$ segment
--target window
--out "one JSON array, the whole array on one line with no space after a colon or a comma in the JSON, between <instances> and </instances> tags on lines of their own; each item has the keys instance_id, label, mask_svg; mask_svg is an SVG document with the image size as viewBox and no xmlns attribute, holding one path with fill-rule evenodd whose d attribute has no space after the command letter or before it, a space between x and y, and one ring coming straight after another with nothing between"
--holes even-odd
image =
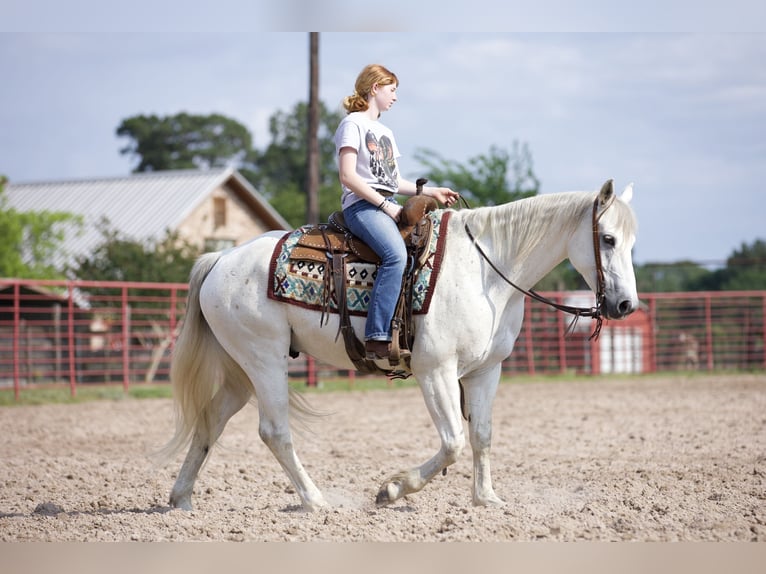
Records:
<instances>
[{"instance_id":1,"label":"window","mask_svg":"<svg viewBox=\"0 0 766 574\"><path fill-rule=\"evenodd\" d=\"M213 200L213 221L214 229L217 229L226 225L226 197L214 197Z\"/></svg>"}]
</instances>

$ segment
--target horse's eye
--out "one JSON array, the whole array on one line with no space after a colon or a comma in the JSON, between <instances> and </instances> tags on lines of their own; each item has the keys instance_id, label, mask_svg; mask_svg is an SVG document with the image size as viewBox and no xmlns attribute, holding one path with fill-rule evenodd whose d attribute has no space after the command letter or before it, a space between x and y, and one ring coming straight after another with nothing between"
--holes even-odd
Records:
<instances>
[{"instance_id":1,"label":"horse's eye","mask_svg":"<svg viewBox=\"0 0 766 574\"><path fill-rule=\"evenodd\" d=\"M605 234L603 238L604 243L610 246L614 247L616 242L615 243L615 238L614 236Z\"/></svg>"}]
</instances>

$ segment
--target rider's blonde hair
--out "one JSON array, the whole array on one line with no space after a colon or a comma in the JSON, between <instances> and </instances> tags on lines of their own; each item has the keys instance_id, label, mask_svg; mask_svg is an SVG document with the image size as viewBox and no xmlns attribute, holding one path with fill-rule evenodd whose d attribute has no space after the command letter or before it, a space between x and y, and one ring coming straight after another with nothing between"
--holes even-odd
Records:
<instances>
[{"instance_id":1,"label":"rider's blonde hair","mask_svg":"<svg viewBox=\"0 0 766 574\"><path fill-rule=\"evenodd\" d=\"M375 84L382 85L399 84L398 79L395 74L380 64L369 64L363 69L358 76L355 83L355 90L353 94L344 98L343 105L347 112L349 113L367 110L369 106L368 102L372 88Z\"/></svg>"}]
</instances>

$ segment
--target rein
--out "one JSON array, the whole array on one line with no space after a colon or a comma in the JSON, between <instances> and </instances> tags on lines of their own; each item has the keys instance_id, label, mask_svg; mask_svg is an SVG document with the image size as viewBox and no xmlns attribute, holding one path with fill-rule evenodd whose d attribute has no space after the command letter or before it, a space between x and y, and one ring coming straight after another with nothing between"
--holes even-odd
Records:
<instances>
[{"instance_id":1,"label":"rein","mask_svg":"<svg viewBox=\"0 0 766 574\"><path fill-rule=\"evenodd\" d=\"M507 283L517 290L529 297L563 312L574 315L573 319L567 329L565 334L569 334L577 323L580 317L593 317L596 321L596 327L588 340L598 340L603 322L602 308L605 300L605 281L601 258L598 226L598 222L601 216L612 203L608 203L599 215L598 210L599 196L593 202L592 217L592 234L597 276L596 305L592 307L579 307L560 304L541 295L532 289L527 290L517 285L512 281L491 261L486 253L478 243L466 223L464 227L469 237L481 255L494 271Z\"/></svg>"}]
</instances>

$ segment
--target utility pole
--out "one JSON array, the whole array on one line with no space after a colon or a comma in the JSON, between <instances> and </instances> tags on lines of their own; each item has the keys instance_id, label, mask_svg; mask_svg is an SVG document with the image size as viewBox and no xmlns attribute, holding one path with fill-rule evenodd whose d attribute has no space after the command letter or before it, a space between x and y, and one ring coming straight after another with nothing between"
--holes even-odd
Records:
<instances>
[{"instance_id":1,"label":"utility pole","mask_svg":"<svg viewBox=\"0 0 766 574\"><path fill-rule=\"evenodd\" d=\"M309 60L310 64L309 93L307 144L307 194L306 215L307 223L314 225L319 224L319 151L318 136L319 114L319 97L318 93L319 75L318 53L319 49L319 32L310 32L309 37Z\"/></svg>"},{"instance_id":2,"label":"utility pole","mask_svg":"<svg viewBox=\"0 0 766 574\"><path fill-rule=\"evenodd\" d=\"M318 79L319 73L318 55L319 47L319 32L309 32L309 96L307 142L307 178L306 220L308 224L315 225L319 223L319 154L318 135L319 113ZM307 386L317 386L315 367L315 361L313 357L307 355Z\"/></svg>"}]
</instances>

